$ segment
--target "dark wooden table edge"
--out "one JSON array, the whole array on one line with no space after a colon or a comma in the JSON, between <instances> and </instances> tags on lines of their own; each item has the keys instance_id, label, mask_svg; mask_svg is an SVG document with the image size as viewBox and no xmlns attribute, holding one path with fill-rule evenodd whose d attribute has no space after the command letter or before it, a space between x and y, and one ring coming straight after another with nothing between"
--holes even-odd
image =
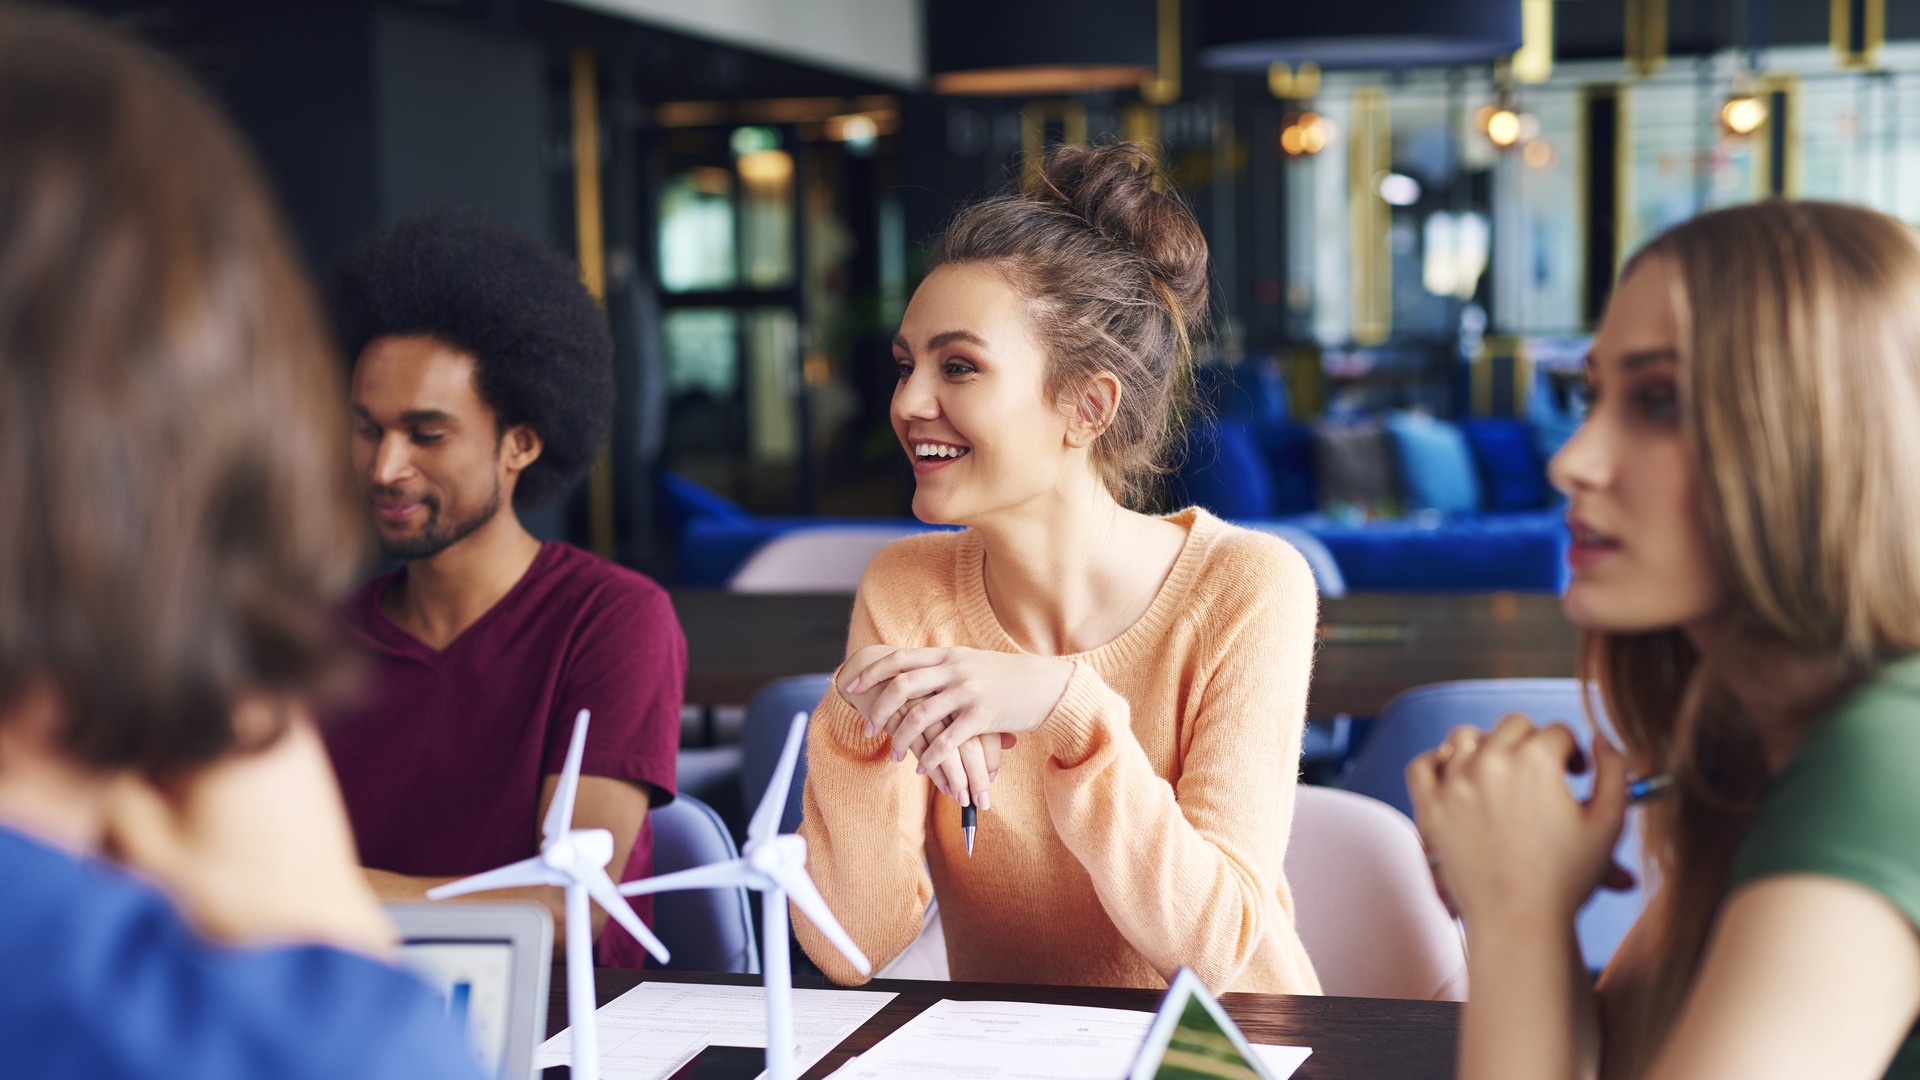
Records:
<instances>
[{"instance_id":1,"label":"dark wooden table edge","mask_svg":"<svg viewBox=\"0 0 1920 1080\"><path fill-rule=\"evenodd\" d=\"M1403 1080L1448 1080L1453 1074L1459 1004L1455 1002L1266 994L1229 992L1221 996L1221 1003L1254 1043L1312 1046L1314 1054L1295 1076L1302 1080L1357 1080L1375 1077ZM802 1080L822 1080L940 999L1027 1001L1153 1011L1163 991L1151 989L876 979L857 987L839 987L828 980L801 976L794 979L795 988L891 991L898 995L804 1075ZM596 1003L603 1006L644 981L753 986L762 983L758 975L599 968L595 972ZM567 1027L564 967L556 965L550 984L548 1037ZM550 1079L567 1075L558 1069L545 1072Z\"/></svg>"}]
</instances>

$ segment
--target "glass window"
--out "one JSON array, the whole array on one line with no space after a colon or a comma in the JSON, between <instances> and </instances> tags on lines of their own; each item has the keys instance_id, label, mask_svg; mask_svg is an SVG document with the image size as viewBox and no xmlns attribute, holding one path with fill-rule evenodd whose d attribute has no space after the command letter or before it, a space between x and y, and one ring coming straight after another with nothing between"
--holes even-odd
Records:
<instances>
[{"instance_id":1,"label":"glass window","mask_svg":"<svg viewBox=\"0 0 1920 1080\"><path fill-rule=\"evenodd\" d=\"M739 329L738 314L729 308L681 308L667 311L661 324L666 355L669 394L676 396L691 392L703 392L716 398L732 396L738 384Z\"/></svg>"},{"instance_id":2,"label":"glass window","mask_svg":"<svg viewBox=\"0 0 1920 1080\"><path fill-rule=\"evenodd\" d=\"M799 367L797 322L792 308L756 308L747 314L746 336L749 377L747 410L751 423L751 457L762 462L794 461L799 451Z\"/></svg>"},{"instance_id":3,"label":"glass window","mask_svg":"<svg viewBox=\"0 0 1920 1080\"><path fill-rule=\"evenodd\" d=\"M659 243L660 271L662 287L669 292L731 289L737 281L731 171L714 166L697 166L675 176L666 184L660 203Z\"/></svg>"},{"instance_id":4,"label":"glass window","mask_svg":"<svg viewBox=\"0 0 1920 1080\"><path fill-rule=\"evenodd\" d=\"M743 192L741 216L746 283L759 290L787 287L794 279L794 227L792 203L794 159L787 151L772 148L752 150L736 159Z\"/></svg>"}]
</instances>

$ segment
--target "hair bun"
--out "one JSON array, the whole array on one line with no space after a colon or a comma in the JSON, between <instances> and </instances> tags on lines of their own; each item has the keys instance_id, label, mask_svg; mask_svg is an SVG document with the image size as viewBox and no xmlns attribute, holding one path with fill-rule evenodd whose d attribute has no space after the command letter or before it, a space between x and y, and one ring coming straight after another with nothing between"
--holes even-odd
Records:
<instances>
[{"instance_id":1,"label":"hair bun","mask_svg":"<svg viewBox=\"0 0 1920 1080\"><path fill-rule=\"evenodd\" d=\"M1208 284L1208 251L1205 239L1190 211L1175 194L1147 147L1133 141L1095 146L1059 145L1049 154L1041 170L1041 182L1029 197L1058 204L1145 260L1177 309L1175 315L1184 330L1200 324L1206 311Z\"/></svg>"}]
</instances>

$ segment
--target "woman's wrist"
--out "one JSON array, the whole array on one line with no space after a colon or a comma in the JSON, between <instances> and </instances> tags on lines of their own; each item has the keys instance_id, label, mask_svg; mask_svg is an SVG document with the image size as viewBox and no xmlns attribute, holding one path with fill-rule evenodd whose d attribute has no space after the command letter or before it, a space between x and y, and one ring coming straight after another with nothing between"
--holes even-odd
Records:
<instances>
[{"instance_id":1,"label":"woman's wrist","mask_svg":"<svg viewBox=\"0 0 1920 1080\"><path fill-rule=\"evenodd\" d=\"M1072 768L1084 763L1096 753L1103 742L1102 719L1108 704L1103 698L1115 695L1089 666L1076 661L1063 661L1068 667L1064 688L1036 730L1049 741L1054 759L1061 768Z\"/></svg>"}]
</instances>

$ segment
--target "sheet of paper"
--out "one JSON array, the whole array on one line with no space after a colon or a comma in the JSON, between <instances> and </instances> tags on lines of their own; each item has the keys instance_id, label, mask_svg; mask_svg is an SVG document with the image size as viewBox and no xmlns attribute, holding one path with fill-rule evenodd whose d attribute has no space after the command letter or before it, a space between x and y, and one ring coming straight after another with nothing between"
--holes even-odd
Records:
<instances>
[{"instance_id":1,"label":"sheet of paper","mask_svg":"<svg viewBox=\"0 0 1920 1080\"><path fill-rule=\"evenodd\" d=\"M1263 1065L1275 1080L1288 1080L1305 1062L1312 1053L1311 1048L1262 1044L1250 1044Z\"/></svg>"},{"instance_id":2,"label":"sheet of paper","mask_svg":"<svg viewBox=\"0 0 1920 1080\"><path fill-rule=\"evenodd\" d=\"M644 983L596 1010L596 1027L601 1059L601 1076L607 1080L664 1080L705 1045L764 1047L766 1043L765 993L762 987L668 983ZM794 989L792 993L796 1073L804 1072L895 997L892 992ZM537 1068L571 1064L570 1028L545 1041L536 1052Z\"/></svg>"},{"instance_id":3,"label":"sheet of paper","mask_svg":"<svg viewBox=\"0 0 1920 1080\"><path fill-rule=\"evenodd\" d=\"M1113 1080L1125 1076L1154 1019L1153 1013L1088 1007L1008 1002L975 1002L942 999L834 1074L834 1080L925 1080L934 1076L963 1080L1020 1080L1028 1077L1055 1080Z\"/></svg>"},{"instance_id":4,"label":"sheet of paper","mask_svg":"<svg viewBox=\"0 0 1920 1080\"><path fill-rule=\"evenodd\" d=\"M943 999L834 1073L831 1080L927 1080L936 1076L965 1080L1119 1080L1127 1075L1154 1019L1153 1013L1086 1007L1007 1002L967 1002ZM1254 1046L1263 1064L1279 1080L1289 1078L1312 1052L1306 1047Z\"/></svg>"}]
</instances>

